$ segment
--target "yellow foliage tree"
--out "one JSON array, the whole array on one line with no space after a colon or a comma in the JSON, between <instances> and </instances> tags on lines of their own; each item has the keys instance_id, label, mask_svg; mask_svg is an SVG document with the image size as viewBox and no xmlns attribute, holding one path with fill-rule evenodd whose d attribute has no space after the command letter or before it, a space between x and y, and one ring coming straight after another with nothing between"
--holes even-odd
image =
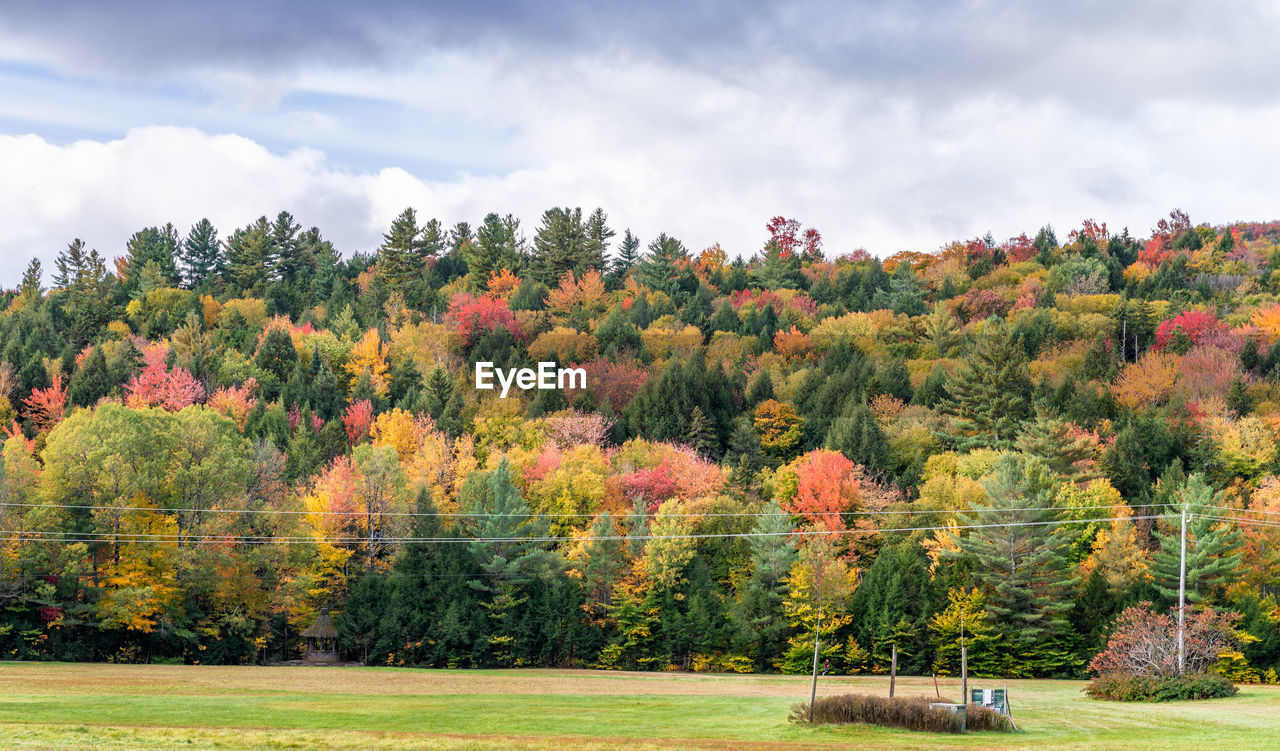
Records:
<instances>
[{"instance_id":1,"label":"yellow foliage tree","mask_svg":"<svg viewBox=\"0 0 1280 751\"><path fill-rule=\"evenodd\" d=\"M369 329L352 348L350 359L346 366L354 386L361 376L367 374L374 389L381 396L385 396L389 383L389 371L387 363L387 357L389 353L389 345L383 344L376 329Z\"/></svg>"}]
</instances>

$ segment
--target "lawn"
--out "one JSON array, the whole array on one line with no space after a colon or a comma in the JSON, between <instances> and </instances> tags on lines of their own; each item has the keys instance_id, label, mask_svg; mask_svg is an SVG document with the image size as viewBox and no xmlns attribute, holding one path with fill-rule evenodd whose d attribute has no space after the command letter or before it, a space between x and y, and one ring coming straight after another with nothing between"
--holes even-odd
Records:
<instances>
[{"instance_id":1,"label":"lawn","mask_svg":"<svg viewBox=\"0 0 1280 751\"><path fill-rule=\"evenodd\" d=\"M564 670L444 671L374 668L230 667L0 663L0 746L18 749L131 749L180 747L198 749L494 749L517 748L550 749L816 749L851 743L862 749L1153 749L1170 747L1240 751L1276 748L1280 733L1280 689L1248 686L1233 699L1165 705L1123 705L1090 700L1081 693L1082 683L1067 681L1009 681L1008 687L1021 733L940 736L864 727L797 727L786 722L789 706L808 696L808 678L626 673ZM820 693L887 693L887 677L822 678ZM934 695L930 678L903 678L898 681L901 694ZM958 680L942 681L943 696L958 697ZM1000 687L1004 682L974 680L973 687Z\"/></svg>"}]
</instances>

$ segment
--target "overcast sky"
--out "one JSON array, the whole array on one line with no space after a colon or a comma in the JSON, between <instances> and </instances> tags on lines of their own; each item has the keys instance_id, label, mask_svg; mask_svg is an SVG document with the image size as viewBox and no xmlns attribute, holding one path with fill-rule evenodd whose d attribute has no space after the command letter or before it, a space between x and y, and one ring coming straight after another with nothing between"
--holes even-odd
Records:
<instances>
[{"instance_id":1,"label":"overcast sky","mask_svg":"<svg viewBox=\"0 0 1280 751\"><path fill-rule=\"evenodd\" d=\"M602 205L618 230L629 227L645 241L665 230L696 250L718 241L732 254L753 254L763 243L767 218L781 213L822 230L830 255L862 247L880 256L990 233L1001 239L1051 222L1063 234L1088 216L1143 235L1174 206L1210 223L1280 217L1280 56L1280 11L1275 3L1119 3L888 2L759 4L746 2L553 3L529 2L276 3L104 3L7 2L0 7L0 286L12 286L33 254L48 262L75 236L113 257L138 228L171 221L183 231L205 215L225 234L261 215L288 209L306 226L316 225L345 252L375 248L392 217L408 205L448 223L514 212L531 236L545 207Z\"/></svg>"}]
</instances>

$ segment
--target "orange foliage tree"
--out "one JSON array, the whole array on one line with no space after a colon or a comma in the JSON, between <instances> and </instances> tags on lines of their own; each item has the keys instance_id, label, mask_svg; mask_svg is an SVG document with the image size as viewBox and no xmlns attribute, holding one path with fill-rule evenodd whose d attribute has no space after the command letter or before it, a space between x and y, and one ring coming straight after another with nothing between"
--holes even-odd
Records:
<instances>
[{"instance_id":1,"label":"orange foliage tree","mask_svg":"<svg viewBox=\"0 0 1280 751\"><path fill-rule=\"evenodd\" d=\"M63 418L67 400L67 390L63 383L61 372L54 372L52 379L52 383L50 387L39 389L34 389L24 401L28 408L28 415L31 421L39 431L52 430Z\"/></svg>"},{"instance_id":2,"label":"orange foliage tree","mask_svg":"<svg viewBox=\"0 0 1280 751\"><path fill-rule=\"evenodd\" d=\"M1113 392L1118 402L1130 408L1135 409L1165 404L1173 392L1179 371L1179 366L1182 358L1170 352L1153 351L1146 352L1137 362L1126 365L1112 386Z\"/></svg>"}]
</instances>

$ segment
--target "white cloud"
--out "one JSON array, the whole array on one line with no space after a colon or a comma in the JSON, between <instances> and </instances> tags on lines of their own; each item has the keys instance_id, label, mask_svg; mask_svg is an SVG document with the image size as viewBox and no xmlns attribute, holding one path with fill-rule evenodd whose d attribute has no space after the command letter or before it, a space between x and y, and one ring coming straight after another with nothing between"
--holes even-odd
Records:
<instances>
[{"instance_id":1,"label":"white cloud","mask_svg":"<svg viewBox=\"0 0 1280 751\"><path fill-rule=\"evenodd\" d=\"M335 166L323 136L337 126L329 113L309 110L282 119L310 134L320 146L273 150L250 138L179 127L140 127L115 140L82 140L59 146L34 135L0 136L0 223L0 280L11 286L32 254L48 261L75 236L110 256L120 255L129 233L171 220L182 230L207 215L224 235L262 215L290 209L306 226L316 225L344 251L374 248L392 217L408 204L445 221L479 221L488 211L515 212L531 235L543 210L554 205L604 206L617 230L630 227L646 240L665 230L696 250L719 240L730 252L750 254L762 244L766 219L782 213L823 231L830 254L863 247L882 255L905 249L927 250L990 230L1000 239L1051 222L1063 232L1087 216L1144 234L1159 216L1178 205L1202 222L1273 218L1277 212L1270 168L1280 157L1280 107L1168 102L1144 104L1121 120L1052 99L1029 102L1006 95L967 96L946 106L925 107L912 98L885 96L807 68L782 64L730 81L657 63L580 61L567 68L518 70L440 58L402 74L309 71L290 84L296 89L338 96L356 93L404 106L412 117L443 119L452 134L474 125L505 134L506 167L479 174L416 175L400 167L360 171ZM412 148L446 154L455 143L424 126Z\"/></svg>"}]
</instances>

